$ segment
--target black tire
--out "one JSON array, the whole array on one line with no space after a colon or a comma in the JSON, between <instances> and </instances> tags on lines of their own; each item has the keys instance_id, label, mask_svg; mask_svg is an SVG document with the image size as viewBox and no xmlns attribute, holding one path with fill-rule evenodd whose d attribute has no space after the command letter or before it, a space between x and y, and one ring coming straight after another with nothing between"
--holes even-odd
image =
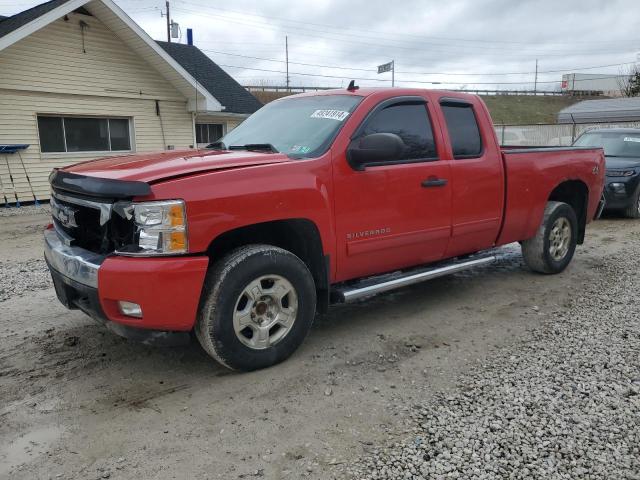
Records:
<instances>
[{"instance_id":1,"label":"black tire","mask_svg":"<svg viewBox=\"0 0 640 480\"><path fill-rule=\"evenodd\" d=\"M293 254L283 249L268 245L248 245L232 251L209 268L205 281L200 309L195 329L195 334L205 351L216 360L233 370L250 371L272 366L288 358L302 343L309 331L315 315L316 303L316 293L313 278L304 262ZM260 350L245 345L240 339L234 328L234 315L237 311L239 299L249 284L257 279L271 275L286 279L294 289L297 305L295 319L285 335L276 343Z\"/></svg>"},{"instance_id":2,"label":"black tire","mask_svg":"<svg viewBox=\"0 0 640 480\"><path fill-rule=\"evenodd\" d=\"M629 218L636 219L640 218L640 184L636 189L635 193L632 197L632 202L630 206L625 210L625 216Z\"/></svg>"},{"instance_id":3,"label":"black tire","mask_svg":"<svg viewBox=\"0 0 640 480\"><path fill-rule=\"evenodd\" d=\"M577 243L578 223L575 212L571 206L562 202L551 201L546 204L542 222L536 234L533 238L521 242L523 258L525 262L530 269L536 272L547 274L554 274L562 272L569 264L573 257ZM570 226L570 238L568 241L568 248L561 258L554 258L551 252L552 243L551 238L552 229L559 219L566 219Z\"/></svg>"}]
</instances>

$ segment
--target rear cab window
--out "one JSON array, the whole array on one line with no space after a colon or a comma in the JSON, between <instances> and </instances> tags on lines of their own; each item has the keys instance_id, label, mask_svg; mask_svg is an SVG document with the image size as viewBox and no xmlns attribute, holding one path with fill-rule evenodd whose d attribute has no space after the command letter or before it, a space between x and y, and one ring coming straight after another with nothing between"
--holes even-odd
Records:
<instances>
[{"instance_id":1,"label":"rear cab window","mask_svg":"<svg viewBox=\"0 0 640 480\"><path fill-rule=\"evenodd\" d=\"M441 107L445 120L452 148L454 159L459 159L476 158L481 156L483 152L483 143L473 105L463 100L446 98L440 100Z\"/></svg>"}]
</instances>

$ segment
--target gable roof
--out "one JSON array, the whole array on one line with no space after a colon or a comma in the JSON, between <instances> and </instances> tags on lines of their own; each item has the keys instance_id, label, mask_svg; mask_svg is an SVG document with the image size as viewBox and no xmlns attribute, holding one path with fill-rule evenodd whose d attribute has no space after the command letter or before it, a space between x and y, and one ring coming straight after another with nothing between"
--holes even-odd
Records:
<instances>
[{"instance_id":1,"label":"gable roof","mask_svg":"<svg viewBox=\"0 0 640 480\"><path fill-rule=\"evenodd\" d=\"M262 107L262 103L200 50L192 45L156 41L160 46L170 55L205 88L225 106L225 112L244 114L250 114Z\"/></svg>"},{"instance_id":2,"label":"gable roof","mask_svg":"<svg viewBox=\"0 0 640 480\"><path fill-rule=\"evenodd\" d=\"M25 25L54 9L69 1L70 0L52 0L23 11L10 17L0 17L1 22L0 27L0 38Z\"/></svg>"},{"instance_id":3,"label":"gable roof","mask_svg":"<svg viewBox=\"0 0 640 480\"><path fill-rule=\"evenodd\" d=\"M192 76L171 56L162 48L112 0L52 0L0 21L0 51L66 15L82 7L97 18L122 39L124 43L154 68L188 99L188 111L195 111L195 105L209 111L222 111L225 107L203 86L198 84Z\"/></svg>"}]
</instances>

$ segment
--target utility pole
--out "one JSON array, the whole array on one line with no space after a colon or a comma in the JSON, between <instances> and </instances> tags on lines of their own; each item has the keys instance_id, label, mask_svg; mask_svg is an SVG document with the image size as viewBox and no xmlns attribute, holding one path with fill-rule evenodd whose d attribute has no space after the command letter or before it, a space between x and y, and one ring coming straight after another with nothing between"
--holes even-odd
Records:
<instances>
[{"instance_id":1,"label":"utility pole","mask_svg":"<svg viewBox=\"0 0 640 480\"><path fill-rule=\"evenodd\" d=\"M287 91L290 91L290 87L289 68L288 45L288 36L285 36L285 46L286 66L286 83Z\"/></svg>"},{"instance_id":2,"label":"utility pole","mask_svg":"<svg viewBox=\"0 0 640 480\"><path fill-rule=\"evenodd\" d=\"M170 44L171 40L171 27L170 8L170 4L169 0L167 0L166 3L166 11L164 14L161 10L161 16L166 16L167 30L167 40Z\"/></svg>"},{"instance_id":3,"label":"utility pole","mask_svg":"<svg viewBox=\"0 0 640 480\"><path fill-rule=\"evenodd\" d=\"M538 94L537 93L537 88L538 70L538 59L536 59L535 64L535 68L534 87L534 95Z\"/></svg>"},{"instance_id":4,"label":"utility pole","mask_svg":"<svg viewBox=\"0 0 640 480\"><path fill-rule=\"evenodd\" d=\"M395 60L392 60L391 70L392 72L392 87L394 87L395 79Z\"/></svg>"}]
</instances>

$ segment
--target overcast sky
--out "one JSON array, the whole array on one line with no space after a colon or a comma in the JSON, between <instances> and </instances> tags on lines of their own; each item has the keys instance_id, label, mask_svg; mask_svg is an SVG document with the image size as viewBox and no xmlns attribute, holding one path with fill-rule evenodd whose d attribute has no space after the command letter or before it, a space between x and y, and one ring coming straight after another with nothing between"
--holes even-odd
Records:
<instances>
[{"instance_id":1,"label":"overcast sky","mask_svg":"<svg viewBox=\"0 0 640 480\"><path fill-rule=\"evenodd\" d=\"M533 88L535 60L539 60L538 90L558 90L562 72L600 73L614 75L629 66L618 65L588 69L579 68L636 62L640 50L640 5L638 0L446 0L317 0L313 1L255 0L171 0L171 17L182 27L182 42L186 44L186 28L193 28L195 44L242 84L285 85L285 34L289 40L289 70L292 85L344 87L352 77L362 86L390 86L391 73L377 74L376 66L395 59L397 86L504 89ZM164 8L164 0L115 0L118 4L155 39L166 40L166 24L160 13ZM41 2L34 1L0 0L0 14L11 14Z\"/></svg>"}]
</instances>

